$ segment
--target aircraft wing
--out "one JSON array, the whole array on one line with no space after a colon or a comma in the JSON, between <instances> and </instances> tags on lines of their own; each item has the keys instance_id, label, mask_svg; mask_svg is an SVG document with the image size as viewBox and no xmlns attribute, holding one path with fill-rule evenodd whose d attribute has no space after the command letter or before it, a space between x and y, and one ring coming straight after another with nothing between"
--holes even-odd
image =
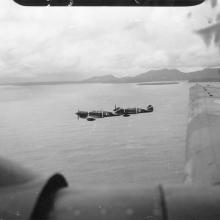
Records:
<instances>
[{"instance_id":1,"label":"aircraft wing","mask_svg":"<svg viewBox=\"0 0 220 220\"><path fill-rule=\"evenodd\" d=\"M210 185L215 185L220 183L220 88L208 85L204 86L197 84L190 88L189 107L189 117L186 141L186 175L185 182L190 183Z\"/></svg>"}]
</instances>

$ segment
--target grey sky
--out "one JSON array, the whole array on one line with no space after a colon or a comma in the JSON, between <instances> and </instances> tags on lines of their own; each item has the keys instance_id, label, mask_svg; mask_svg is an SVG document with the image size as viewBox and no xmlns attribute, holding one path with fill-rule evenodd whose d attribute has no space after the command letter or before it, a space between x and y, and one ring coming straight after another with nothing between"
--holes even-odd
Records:
<instances>
[{"instance_id":1,"label":"grey sky","mask_svg":"<svg viewBox=\"0 0 220 220\"><path fill-rule=\"evenodd\" d=\"M76 80L96 75L113 74L117 76L133 75L147 71L151 69L170 68L177 68L185 71L189 71L207 67L215 67L220 65L219 48L211 41L208 48L200 36L195 32L198 30L214 24L210 23L210 17L218 16L219 12L219 6L209 4L205 3L197 7L185 8L109 8L105 7L99 8L52 8L48 7L42 8L22 7L9 0L1 0L0 3L0 78L2 82L6 81L43 80Z\"/></svg>"}]
</instances>

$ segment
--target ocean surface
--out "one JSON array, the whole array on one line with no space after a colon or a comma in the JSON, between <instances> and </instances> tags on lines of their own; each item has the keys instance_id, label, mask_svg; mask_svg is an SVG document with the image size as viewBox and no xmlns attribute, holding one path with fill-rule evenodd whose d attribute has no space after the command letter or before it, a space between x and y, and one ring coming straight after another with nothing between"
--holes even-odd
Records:
<instances>
[{"instance_id":1,"label":"ocean surface","mask_svg":"<svg viewBox=\"0 0 220 220\"><path fill-rule=\"evenodd\" d=\"M157 183L174 184L182 183L185 158L185 141L188 106L189 84L184 81L178 84L158 85L116 84L80 84L58 85L0 86L0 156L14 161L31 170L43 176L47 176L59 171L64 174L71 185L121 185L132 184L145 185ZM78 110L113 110L115 104L122 107L145 107L150 104L154 106L154 112L150 113L134 115L127 117L117 117L100 119L90 122L83 119L78 120L75 114Z\"/></svg>"}]
</instances>

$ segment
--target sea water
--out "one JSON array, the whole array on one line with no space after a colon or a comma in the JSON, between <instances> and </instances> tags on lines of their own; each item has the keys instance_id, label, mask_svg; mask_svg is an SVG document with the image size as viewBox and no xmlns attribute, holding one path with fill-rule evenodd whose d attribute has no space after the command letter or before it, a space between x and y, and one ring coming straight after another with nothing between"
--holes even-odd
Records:
<instances>
[{"instance_id":1,"label":"sea water","mask_svg":"<svg viewBox=\"0 0 220 220\"><path fill-rule=\"evenodd\" d=\"M177 84L165 85L109 84L70 84L50 85L0 86L0 156L20 164L36 173L45 176L58 172L63 173L72 185L113 185L117 184L121 185L132 184L145 185L157 183L177 184L182 182L185 157L185 140L187 121L189 85L182 82ZM100 119L90 122L84 119L78 119L75 113L79 110L103 110L112 111L115 105L122 107L137 107L146 108L150 103L154 108L154 112L123 117L116 117Z\"/></svg>"}]
</instances>

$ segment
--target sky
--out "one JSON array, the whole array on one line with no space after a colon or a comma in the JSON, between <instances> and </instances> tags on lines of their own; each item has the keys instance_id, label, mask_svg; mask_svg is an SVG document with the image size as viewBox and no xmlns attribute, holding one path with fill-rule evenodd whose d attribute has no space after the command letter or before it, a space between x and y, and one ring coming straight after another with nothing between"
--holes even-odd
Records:
<instances>
[{"instance_id":1,"label":"sky","mask_svg":"<svg viewBox=\"0 0 220 220\"><path fill-rule=\"evenodd\" d=\"M217 0L208 0L199 6L178 8L128 7L29 7L19 6L11 0L0 0L0 82L37 81L63 81L84 79L89 77L110 74L120 77L136 75L154 69L161 69L165 68L172 69L176 68L182 71L188 72L201 69L220 66L220 5Z\"/></svg>"}]
</instances>

